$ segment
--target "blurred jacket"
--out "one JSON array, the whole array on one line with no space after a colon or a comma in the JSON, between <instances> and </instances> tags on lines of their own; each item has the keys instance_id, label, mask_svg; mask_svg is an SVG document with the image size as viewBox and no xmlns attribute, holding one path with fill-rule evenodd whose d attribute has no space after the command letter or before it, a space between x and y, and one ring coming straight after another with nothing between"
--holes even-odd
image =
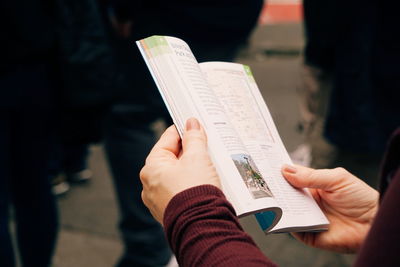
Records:
<instances>
[{"instance_id":1,"label":"blurred jacket","mask_svg":"<svg viewBox=\"0 0 400 267\"><path fill-rule=\"evenodd\" d=\"M66 89L64 95L64 101L69 106L79 108L96 106L111 102L112 92L111 88L116 81L116 74L113 68L114 64L113 54L111 50L109 42L97 4L95 0L57 0L57 37L59 42L58 55L63 85Z\"/></svg>"},{"instance_id":2,"label":"blurred jacket","mask_svg":"<svg viewBox=\"0 0 400 267\"><path fill-rule=\"evenodd\" d=\"M115 94L113 88L117 88L120 81L115 65L113 52L110 47L109 39L104 26L96 0L57 0L57 25L59 45L60 78L63 87L62 94L61 132L63 132L64 142L71 143L79 143L100 142L103 132L103 124L106 114Z\"/></svg>"},{"instance_id":3,"label":"blurred jacket","mask_svg":"<svg viewBox=\"0 0 400 267\"><path fill-rule=\"evenodd\" d=\"M37 79L39 84L43 80L48 80L48 66L51 65L56 53L56 39L54 11L54 2L49 0L22 0L20 1L0 1L0 8L1 12L0 21L0 29L2 37L0 53L0 108L17 108L30 103L31 105L45 107L51 104L52 99L50 90L48 86L38 86L35 89L35 84L25 84L17 77L31 74L32 78ZM15 84L15 80L22 83L19 86ZM11 85L13 90L8 89Z\"/></svg>"},{"instance_id":4,"label":"blurred jacket","mask_svg":"<svg viewBox=\"0 0 400 267\"><path fill-rule=\"evenodd\" d=\"M217 1L211 0L169 0L171 1L159 0L148 1L140 0L112 0L111 3L115 10L116 15L120 21L133 20L133 31L137 39L145 38L149 29L166 31L165 35L170 32L176 36L185 40L191 40L221 43L228 42L242 42L246 40L249 34L256 24L264 0L221 0Z\"/></svg>"},{"instance_id":5,"label":"blurred jacket","mask_svg":"<svg viewBox=\"0 0 400 267\"><path fill-rule=\"evenodd\" d=\"M19 1L0 1L1 14L0 19L0 28L3 36L0 66L0 81L4 88L14 88L5 90L1 89L0 96L0 107L15 108L29 108L48 107L57 108L57 119L61 134L66 141L83 143L100 140L102 122L112 96L112 88L118 80L113 66L113 57L95 0L21 0ZM34 79L47 81L48 86L36 86ZM32 77L30 84L24 83L24 77Z\"/></svg>"},{"instance_id":6,"label":"blurred jacket","mask_svg":"<svg viewBox=\"0 0 400 267\"><path fill-rule=\"evenodd\" d=\"M55 32L55 24L54 7L55 2L50 0L20 0L16 1L0 1L0 8L1 12L0 21L0 27L3 38L2 37L1 62L1 72L9 71L9 64L33 62L41 62L50 58L54 53L56 37Z\"/></svg>"},{"instance_id":7,"label":"blurred jacket","mask_svg":"<svg viewBox=\"0 0 400 267\"><path fill-rule=\"evenodd\" d=\"M60 69L60 78L63 88L61 96L62 100L61 124L60 126L64 141L70 143L88 143L101 141L103 130L103 123L109 107L113 100L114 93L113 88L120 82L115 67L114 57L97 4L95 0L57 0L57 37L59 42L58 51L58 57Z\"/></svg>"},{"instance_id":8,"label":"blurred jacket","mask_svg":"<svg viewBox=\"0 0 400 267\"><path fill-rule=\"evenodd\" d=\"M180 38L189 44L196 58L201 62L217 58L224 59L223 54L235 54L240 46L246 43L251 32L257 24L258 18L264 2L263 0L222 0L218 1L204 0L188 0L184 1L178 0L165 1L157 0L153 1L131 0L110 0L108 13L116 17L120 23L132 21L131 35L126 41L115 35L115 31L111 28L111 35L114 35L114 47L117 55L119 68L118 72L122 74L125 80L116 93L117 101L120 106L125 105L120 113L126 113L129 107L131 113L139 114L135 117L126 120L145 121L151 121L160 117L169 118L163 102L151 76L136 46L134 41L154 35L166 35ZM201 57L208 54L208 58ZM228 60L234 59L230 56Z\"/></svg>"}]
</instances>

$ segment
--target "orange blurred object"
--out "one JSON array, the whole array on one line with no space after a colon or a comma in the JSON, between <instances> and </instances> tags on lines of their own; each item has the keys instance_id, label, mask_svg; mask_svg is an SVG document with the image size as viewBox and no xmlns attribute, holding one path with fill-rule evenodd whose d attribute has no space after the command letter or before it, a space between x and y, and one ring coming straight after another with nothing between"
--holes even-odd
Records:
<instances>
[{"instance_id":1,"label":"orange blurred object","mask_svg":"<svg viewBox=\"0 0 400 267\"><path fill-rule=\"evenodd\" d=\"M260 24L265 24L286 23L300 23L303 19L303 15L302 2L297 0L267 0L261 13L259 21Z\"/></svg>"}]
</instances>

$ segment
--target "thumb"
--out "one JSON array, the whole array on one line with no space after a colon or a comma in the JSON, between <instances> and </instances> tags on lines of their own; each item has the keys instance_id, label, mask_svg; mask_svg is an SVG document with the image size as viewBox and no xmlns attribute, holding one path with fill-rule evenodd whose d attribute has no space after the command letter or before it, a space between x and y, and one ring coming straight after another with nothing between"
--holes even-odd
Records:
<instances>
[{"instance_id":1,"label":"thumb","mask_svg":"<svg viewBox=\"0 0 400 267\"><path fill-rule=\"evenodd\" d=\"M207 138L205 133L198 120L194 118L189 118L186 123L186 127L185 131L183 135L182 145L183 153L193 152L194 153L207 150Z\"/></svg>"},{"instance_id":2,"label":"thumb","mask_svg":"<svg viewBox=\"0 0 400 267\"><path fill-rule=\"evenodd\" d=\"M352 176L349 172L342 168L328 169L314 169L301 166L297 165L296 166L284 165L282 168L282 174L291 185L298 188L310 188L321 189L325 191L335 191L339 189L344 185L352 181Z\"/></svg>"}]
</instances>

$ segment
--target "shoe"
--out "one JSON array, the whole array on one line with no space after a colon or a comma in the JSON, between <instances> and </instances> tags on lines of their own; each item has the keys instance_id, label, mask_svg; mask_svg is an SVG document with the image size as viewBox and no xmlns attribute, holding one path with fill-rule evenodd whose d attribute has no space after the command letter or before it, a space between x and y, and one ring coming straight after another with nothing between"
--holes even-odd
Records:
<instances>
[{"instance_id":1,"label":"shoe","mask_svg":"<svg viewBox=\"0 0 400 267\"><path fill-rule=\"evenodd\" d=\"M87 182L92 178L93 174L93 172L89 169L85 169L78 172L72 173L67 175L67 179L69 182L76 183L83 183Z\"/></svg>"},{"instance_id":2,"label":"shoe","mask_svg":"<svg viewBox=\"0 0 400 267\"><path fill-rule=\"evenodd\" d=\"M289 154L289 155L293 162L295 164L303 166L310 167L312 161L311 150L311 146L307 144L300 144L295 150L290 153Z\"/></svg>"},{"instance_id":3,"label":"shoe","mask_svg":"<svg viewBox=\"0 0 400 267\"><path fill-rule=\"evenodd\" d=\"M55 196L60 196L66 194L70 189L69 183L65 180L65 176L63 175L59 175L57 176L51 180L52 187L52 191Z\"/></svg>"}]
</instances>

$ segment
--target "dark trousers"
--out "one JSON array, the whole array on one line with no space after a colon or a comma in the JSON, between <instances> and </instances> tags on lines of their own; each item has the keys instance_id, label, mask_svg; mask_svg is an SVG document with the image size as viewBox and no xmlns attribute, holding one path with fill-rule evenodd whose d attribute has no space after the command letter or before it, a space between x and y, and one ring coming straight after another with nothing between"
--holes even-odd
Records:
<instances>
[{"instance_id":1,"label":"dark trousers","mask_svg":"<svg viewBox=\"0 0 400 267\"><path fill-rule=\"evenodd\" d=\"M15 100L13 108L0 105L0 267L15 266L14 251L12 244L9 226L10 220L10 206L14 207L14 216L17 244L21 261L23 266L49 266L55 243L58 225L56 207L48 179L48 155L52 130L51 124L53 120L50 114L55 114L43 103L49 96L46 89L49 85L39 65L33 67L0 77L0 89L10 93L19 91L19 95L14 100L26 98L22 88L29 88L32 95L41 99L33 106L35 98L30 96L27 103Z\"/></svg>"},{"instance_id":2,"label":"dark trousers","mask_svg":"<svg viewBox=\"0 0 400 267\"><path fill-rule=\"evenodd\" d=\"M14 254L9 231L9 206L13 204L17 238L17 243L23 266L49 266L54 247L57 229L57 215L55 201L51 192L47 174L48 146L48 130L41 118L44 114L33 112L20 112L16 114L2 111L0 117L0 235L0 266L14 266Z\"/></svg>"},{"instance_id":3,"label":"dark trousers","mask_svg":"<svg viewBox=\"0 0 400 267\"><path fill-rule=\"evenodd\" d=\"M140 122L142 120L137 118L138 114L127 106L121 105L116 105L111 113L108 123L108 128L105 141L105 147L113 176L120 210L120 222L119 226L121 232L125 250L118 266L163 266L167 264L170 258L171 254L164 236L163 230L160 224L154 220L148 209L144 205L141 199L142 186L139 177L139 173L144 164L145 159L155 142L155 137L153 132L150 128L150 123Z\"/></svg>"}]
</instances>

